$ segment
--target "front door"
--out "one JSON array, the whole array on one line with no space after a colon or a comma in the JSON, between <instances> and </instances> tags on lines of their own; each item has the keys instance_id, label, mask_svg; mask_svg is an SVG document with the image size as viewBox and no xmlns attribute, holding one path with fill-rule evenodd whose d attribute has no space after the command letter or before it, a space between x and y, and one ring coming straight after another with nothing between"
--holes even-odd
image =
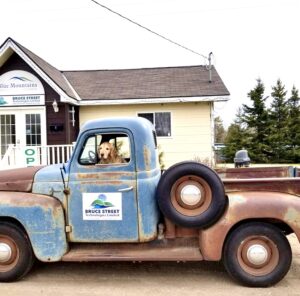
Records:
<instances>
[{"instance_id":1,"label":"front door","mask_svg":"<svg viewBox=\"0 0 300 296\"><path fill-rule=\"evenodd\" d=\"M46 145L46 135L45 112L45 107L33 107L29 109L23 107L22 109L8 108L3 108L0 112L0 150L1 158L4 156L10 144L16 145L19 149L23 150L27 146L41 146ZM23 153L19 153L20 155Z\"/></svg>"},{"instance_id":2,"label":"front door","mask_svg":"<svg viewBox=\"0 0 300 296\"><path fill-rule=\"evenodd\" d=\"M72 159L70 171L69 182L70 193L68 201L68 223L71 227L71 231L69 234L70 241L77 242L134 242L138 241L138 222L136 192L136 172L134 154L133 138L128 131L120 130L93 131L78 140L77 147L82 147L81 152L77 148ZM103 151L101 156L99 146L104 143Z\"/></svg>"}]
</instances>

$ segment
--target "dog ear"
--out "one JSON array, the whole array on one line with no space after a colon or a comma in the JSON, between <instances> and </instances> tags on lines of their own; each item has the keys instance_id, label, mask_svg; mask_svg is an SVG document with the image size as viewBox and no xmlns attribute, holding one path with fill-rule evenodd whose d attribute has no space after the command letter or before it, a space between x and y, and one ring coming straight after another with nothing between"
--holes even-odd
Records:
<instances>
[{"instance_id":1,"label":"dog ear","mask_svg":"<svg viewBox=\"0 0 300 296\"><path fill-rule=\"evenodd\" d=\"M114 145L112 143L111 146L111 156L114 161L117 157L117 151Z\"/></svg>"}]
</instances>

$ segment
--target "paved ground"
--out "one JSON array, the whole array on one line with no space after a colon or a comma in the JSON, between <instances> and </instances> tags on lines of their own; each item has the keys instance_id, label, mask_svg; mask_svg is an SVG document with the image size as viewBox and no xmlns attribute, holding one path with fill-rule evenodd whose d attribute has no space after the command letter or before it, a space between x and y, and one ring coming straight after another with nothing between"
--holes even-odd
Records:
<instances>
[{"instance_id":1,"label":"paved ground","mask_svg":"<svg viewBox=\"0 0 300 296\"><path fill-rule=\"evenodd\" d=\"M165 296L169 295L173 296L194 295L220 296L233 295L244 296L249 295L254 296L264 295L285 296L300 295L300 246L293 235L290 239L292 245L294 258L291 269L287 276L278 284L274 287L268 288L245 288L232 281L224 270L222 264L216 263L148 263L68 263L36 264L32 271L23 280L13 283L0 283L0 295L6 296L15 295L27 296L38 295L66 296L71 295L99 295L120 296L125 295L154 296L161 295Z\"/></svg>"}]
</instances>

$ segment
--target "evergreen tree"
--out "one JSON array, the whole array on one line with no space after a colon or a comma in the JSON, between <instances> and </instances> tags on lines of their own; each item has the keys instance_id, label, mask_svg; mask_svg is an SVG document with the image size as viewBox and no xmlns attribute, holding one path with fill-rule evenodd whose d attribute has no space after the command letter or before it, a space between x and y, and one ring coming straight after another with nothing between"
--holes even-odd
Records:
<instances>
[{"instance_id":1,"label":"evergreen tree","mask_svg":"<svg viewBox=\"0 0 300 296\"><path fill-rule=\"evenodd\" d=\"M286 97L287 91L286 93L285 87L282 83L280 79L278 79L276 85L272 87L272 91L271 95L273 99L271 104L270 115L270 124L271 122L270 133L268 139L269 144L272 148L272 161L275 163L283 163L288 161L288 148L287 148L289 144L288 139L288 117L289 115L287 102Z\"/></svg>"},{"instance_id":2,"label":"evergreen tree","mask_svg":"<svg viewBox=\"0 0 300 296\"><path fill-rule=\"evenodd\" d=\"M299 163L300 161L300 99L299 94L297 89L296 89L294 85L291 92L291 96L288 100L287 103L289 116L288 121L288 140L290 148L289 150L288 148L288 160L295 163Z\"/></svg>"},{"instance_id":3,"label":"evergreen tree","mask_svg":"<svg viewBox=\"0 0 300 296\"><path fill-rule=\"evenodd\" d=\"M217 143L224 143L225 138L226 134L225 128L224 128L222 119L218 116L214 118L214 142Z\"/></svg>"},{"instance_id":4,"label":"evergreen tree","mask_svg":"<svg viewBox=\"0 0 300 296\"><path fill-rule=\"evenodd\" d=\"M247 129L244 128L241 119L241 109L239 109L235 119L234 123L229 126L224 142L225 146L226 147L222 149L222 154L227 162L233 162L233 160L237 151L243 149L248 149L249 145L249 137Z\"/></svg>"},{"instance_id":5,"label":"evergreen tree","mask_svg":"<svg viewBox=\"0 0 300 296\"><path fill-rule=\"evenodd\" d=\"M241 118L242 122L246 125L249 138L250 138L249 147L249 151L248 151L251 156L251 161L258 162L268 162L269 157L270 153L270 148L267 141L270 130L270 126L268 112L265 105L266 97L264 97L264 93L265 89L264 85L260 79L258 79L255 88L248 93L248 97L249 97L252 104L249 106L244 104L242 108L242 114Z\"/></svg>"}]
</instances>

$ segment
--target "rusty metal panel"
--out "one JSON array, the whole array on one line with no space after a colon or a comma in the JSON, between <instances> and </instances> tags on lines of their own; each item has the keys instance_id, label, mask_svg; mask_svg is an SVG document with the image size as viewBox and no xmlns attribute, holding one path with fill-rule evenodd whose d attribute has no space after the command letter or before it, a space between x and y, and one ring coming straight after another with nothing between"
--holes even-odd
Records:
<instances>
[{"instance_id":1,"label":"rusty metal panel","mask_svg":"<svg viewBox=\"0 0 300 296\"><path fill-rule=\"evenodd\" d=\"M205 260L217 261L221 259L223 245L226 237L231 228L236 224L247 219L275 219L283 222L290 226L300 240L300 202L299 197L285 193L271 192L264 192L263 194L260 192L236 192L228 194L229 201L229 205L226 211L220 220L211 227L204 230L200 230L199 234L200 248Z\"/></svg>"},{"instance_id":2,"label":"rusty metal panel","mask_svg":"<svg viewBox=\"0 0 300 296\"><path fill-rule=\"evenodd\" d=\"M186 228L176 225L172 222L169 220L165 218L165 237L168 239L180 238L197 237L199 236L199 230L194 228Z\"/></svg>"},{"instance_id":3,"label":"rusty metal panel","mask_svg":"<svg viewBox=\"0 0 300 296\"><path fill-rule=\"evenodd\" d=\"M71 250L61 259L64 261L201 261L203 258L199 249L198 238L180 238L182 239L168 240L156 240L148 243L126 244L73 244Z\"/></svg>"},{"instance_id":4,"label":"rusty metal panel","mask_svg":"<svg viewBox=\"0 0 300 296\"><path fill-rule=\"evenodd\" d=\"M293 168L294 167L288 166L285 167L259 167L237 168L226 168L216 169L216 171L222 179L238 179L259 178L275 178L294 177Z\"/></svg>"},{"instance_id":5,"label":"rusty metal panel","mask_svg":"<svg viewBox=\"0 0 300 296\"><path fill-rule=\"evenodd\" d=\"M38 171L43 167L39 166L36 166L38 167L31 167L15 169L0 171L0 191L9 191L26 192L30 192L32 188L32 185L34 177L37 171Z\"/></svg>"},{"instance_id":6,"label":"rusty metal panel","mask_svg":"<svg viewBox=\"0 0 300 296\"><path fill-rule=\"evenodd\" d=\"M72 227L72 231L69 235L70 241L75 242L138 242L138 228L136 190L136 173L122 175L122 172L118 172L118 181L112 180L106 176L101 175L102 169L94 167L96 172L88 179L81 170L81 174L70 174L70 183L69 181L70 194L68 197L68 215L69 223ZM99 209L91 205L101 196L105 196L106 201L110 201L118 212L115 218L105 218L103 214L106 209ZM119 190L126 190L127 188L131 190L123 192ZM90 216L86 211L92 211ZM116 165L113 169L117 169Z\"/></svg>"},{"instance_id":7,"label":"rusty metal panel","mask_svg":"<svg viewBox=\"0 0 300 296\"><path fill-rule=\"evenodd\" d=\"M47 196L29 193L11 192L0 192L0 217L9 217L15 219L23 225L30 239L34 253L39 260L44 261L58 261L67 252L68 248L65 233L65 225L64 212L60 202L54 198Z\"/></svg>"},{"instance_id":8,"label":"rusty metal panel","mask_svg":"<svg viewBox=\"0 0 300 296\"><path fill-rule=\"evenodd\" d=\"M224 184L226 192L249 191L262 191L281 192L285 193L294 194L300 196L300 177L296 178L269 178L247 179L224 179L222 180Z\"/></svg>"},{"instance_id":9,"label":"rusty metal panel","mask_svg":"<svg viewBox=\"0 0 300 296\"><path fill-rule=\"evenodd\" d=\"M139 241L144 242L152 240L157 237L157 229L159 221L160 214L155 196L156 196L156 190L161 174L160 170L157 168L156 170L144 172L137 172L137 196L138 214L139 236Z\"/></svg>"}]
</instances>

